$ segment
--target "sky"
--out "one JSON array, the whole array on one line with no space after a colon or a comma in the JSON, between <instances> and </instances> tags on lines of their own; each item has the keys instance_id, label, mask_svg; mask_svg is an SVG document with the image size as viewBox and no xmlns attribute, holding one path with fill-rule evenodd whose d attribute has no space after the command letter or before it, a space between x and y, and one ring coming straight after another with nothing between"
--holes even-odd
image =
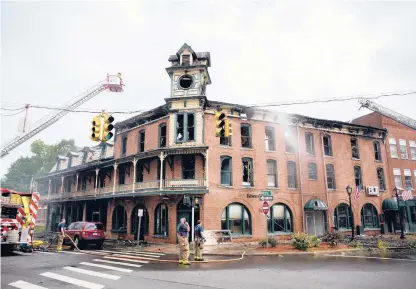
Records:
<instances>
[{"instance_id":1,"label":"sky","mask_svg":"<svg viewBox=\"0 0 416 289\"><path fill-rule=\"evenodd\" d=\"M390 2L358 1L346 3L339 1L246 1L137 0L129 1L1 1L1 108L18 108L27 104L53 106L61 106L106 77L107 73L122 73L126 91L120 93L103 92L77 109L112 110L137 110L153 108L163 104L165 98L169 97L170 79L165 70L169 65L168 56L176 53L185 42L196 51L209 51L211 55L210 75L212 83L207 89L207 99L244 104L253 104L283 101L315 99L356 95L374 95L390 92L404 92L416 90L416 39L413 34L416 23L416 2ZM91 118L95 115L88 113L71 113L17 148L1 160L0 173L4 175L12 162L21 156L29 156L30 143L38 138L53 144L64 138L73 138L78 146L97 145L89 139ZM336 120L349 121L371 111L359 108L358 101L288 106L275 108L280 111ZM416 119L416 94L412 95L380 98L377 103ZM24 115L6 116L14 112L1 109L1 145L18 135L18 126ZM52 111L30 107L27 115L31 124ZM133 115L115 114L116 123Z\"/></svg>"}]
</instances>

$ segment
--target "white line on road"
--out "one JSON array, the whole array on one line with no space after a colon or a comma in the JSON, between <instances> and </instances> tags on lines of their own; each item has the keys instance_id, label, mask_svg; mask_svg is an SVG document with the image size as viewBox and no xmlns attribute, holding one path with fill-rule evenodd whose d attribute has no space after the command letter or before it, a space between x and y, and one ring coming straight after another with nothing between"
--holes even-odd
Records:
<instances>
[{"instance_id":1,"label":"white line on road","mask_svg":"<svg viewBox=\"0 0 416 289\"><path fill-rule=\"evenodd\" d=\"M97 267L106 269L111 270L123 272L128 273L130 273L134 270L128 269L112 266L104 265L102 264L98 264L86 262L82 262L79 264L83 265Z\"/></svg>"},{"instance_id":2,"label":"white line on road","mask_svg":"<svg viewBox=\"0 0 416 289\"><path fill-rule=\"evenodd\" d=\"M145 260L152 260L157 261L160 259L146 257L142 256L137 256L139 255L134 256L122 254L112 254L112 256L118 257L134 257L139 258ZM127 259L129 258L125 258Z\"/></svg>"},{"instance_id":3,"label":"white line on road","mask_svg":"<svg viewBox=\"0 0 416 289\"><path fill-rule=\"evenodd\" d=\"M356 258L371 259L388 260L405 261L416 262L416 260L406 259L394 258L380 257L362 256L356 256L338 255L324 254L324 256L335 257L352 258Z\"/></svg>"},{"instance_id":4,"label":"white line on road","mask_svg":"<svg viewBox=\"0 0 416 289\"><path fill-rule=\"evenodd\" d=\"M37 253L46 254L54 255L57 253L48 252L40 251L36 251Z\"/></svg>"},{"instance_id":5,"label":"white line on road","mask_svg":"<svg viewBox=\"0 0 416 289\"><path fill-rule=\"evenodd\" d=\"M128 250L130 251L122 251L125 252L133 253L146 254L160 256L166 255L163 253L148 252L146 251L132 251Z\"/></svg>"},{"instance_id":6,"label":"white line on road","mask_svg":"<svg viewBox=\"0 0 416 289\"><path fill-rule=\"evenodd\" d=\"M145 264L149 263L148 261L136 260L129 259L117 257L109 256L105 256L104 258L108 259L119 260L124 261L137 263L141 263Z\"/></svg>"},{"instance_id":7,"label":"white line on road","mask_svg":"<svg viewBox=\"0 0 416 289\"><path fill-rule=\"evenodd\" d=\"M33 284L20 280L9 284L9 286L10 286L21 289L46 289L48 288L44 287Z\"/></svg>"},{"instance_id":8,"label":"white line on road","mask_svg":"<svg viewBox=\"0 0 416 289\"><path fill-rule=\"evenodd\" d=\"M104 285L102 285L82 280L77 279L62 275L49 272L46 272L39 275L51 278L60 281L68 283L82 287L90 289L100 289L104 288Z\"/></svg>"},{"instance_id":9,"label":"white line on road","mask_svg":"<svg viewBox=\"0 0 416 289\"><path fill-rule=\"evenodd\" d=\"M140 268L142 265L133 264L122 262L113 261L109 260L97 259L93 259L93 261L107 263L111 264L127 266L132 267Z\"/></svg>"},{"instance_id":10,"label":"white line on road","mask_svg":"<svg viewBox=\"0 0 416 289\"><path fill-rule=\"evenodd\" d=\"M65 251L59 251L62 253L73 254L78 255L82 255L86 253L83 253L79 252Z\"/></svg>"},{"instance_id":11,"label":"white line on road","mask_svg":"<svg viewBox=\"0 0 416 289\"><path fill-rule=\"evenodd\" d=\"M63 269L70 271L88 275L103 278L113 280L117 280L122 277L120 276L109 274L107 274L89 270L81 269L81 268L65 266Z\"/></svg>"},{"instance_id":12,"label":"white line on road","mask_svg":"<svg viewBox=\"0 0 416 289\"><path fill-rule=\"evenodd\" d=\"M134 256L145 257L160 258L160 256L150 255L139 252L131 253L127 252L113 251L101 251L103 252L107 252L113 254L118 254Z\"/></svg>"}]
</instances>

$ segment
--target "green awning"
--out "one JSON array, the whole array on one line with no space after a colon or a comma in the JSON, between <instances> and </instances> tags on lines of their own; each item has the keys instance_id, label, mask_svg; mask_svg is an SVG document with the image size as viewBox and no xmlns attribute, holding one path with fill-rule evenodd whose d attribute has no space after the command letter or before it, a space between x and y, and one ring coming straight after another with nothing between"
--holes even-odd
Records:
<instances>
[{"instance_id":1,"label":"green awning","mask_svg":"<svg viewBox=\"0 0 416 289\"><path fill-rule=\"evenodd\" d=\"M397 200L393 198L391 198L383 200L382 205L382 210L385 211L398 211L398 209Z\"/></svg>"},{"instance_id":2,"label":"green awning","mask_svg":"<svg viewBox=\"0 0 416 289\"><path fill-rule=\"evenodd\" d=\"M323 211L324 210L328 210L328 206L321 200L317 198L315 198L310 200L305 204L304 209L305 211L316 210L314 211L319 210Z\"/></svg>"}]
</instances>

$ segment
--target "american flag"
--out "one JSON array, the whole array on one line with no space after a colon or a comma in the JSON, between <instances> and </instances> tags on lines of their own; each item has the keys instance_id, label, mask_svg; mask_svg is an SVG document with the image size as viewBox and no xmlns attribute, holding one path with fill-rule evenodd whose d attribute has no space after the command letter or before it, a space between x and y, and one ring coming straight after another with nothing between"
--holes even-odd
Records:
<instances>
[{"instance_id":1,"label":"american flag","mask_svg":"<svg viewBox=\"0 0 416 289\"><path fill-rule=\"evenodd\" d=\"M410 189L406 190L408 191L405 190L403 191L402 196L403 200L405 201L413 199L413 197L412 193Z\"/></svg>"},{"instance_id":2,"label":"american flag","mask_svg":"<svg viewBox=\"0 0 416 289\"><path fill-rule=\"evenodd\" d=\"M354 195L354 199L357 200L360 196L362 189L362 184L360 184L360 185L356 187L356 190Z\"/></svg>"}]
</instances>

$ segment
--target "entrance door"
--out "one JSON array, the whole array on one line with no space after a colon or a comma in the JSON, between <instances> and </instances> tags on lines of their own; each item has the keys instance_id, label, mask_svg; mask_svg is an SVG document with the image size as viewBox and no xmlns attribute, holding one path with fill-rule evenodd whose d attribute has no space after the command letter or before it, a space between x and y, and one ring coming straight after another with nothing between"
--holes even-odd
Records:
<instances>
[{"instance_id":1,"label":"entrance door","mask_svg":"<svg viewBox=\"0 0 416 289\"><path fill-rule=\"evenodd\" d=\"M323 211L307 211L309 212L305 212L307 233L310 235L322 236L325 232L325 212Z\"/></svg>"},{"instance_id":2,"label":"entrance door","mask_svg":"<svg viewBox=\"0 0 416 289\"><path fill-rule=\"evenodd\" d=\"M92 222L100 222L100 212L92 212Z\"/></svg>"},{"instance_id":3,"label":"entrance door","mask_svg":"<svg viewBox=\"0 0 416 289\"><path fill-rule=\"evenodd\" d=\"M191 222L191 213L189 212L178 212L178 216L177 223L178 225L181 218L186 218L186 220L188 223L190 227L190 231L188 235L188 240L191 241L192 239L193 230Z\"/></svg>"}]
</instances>

